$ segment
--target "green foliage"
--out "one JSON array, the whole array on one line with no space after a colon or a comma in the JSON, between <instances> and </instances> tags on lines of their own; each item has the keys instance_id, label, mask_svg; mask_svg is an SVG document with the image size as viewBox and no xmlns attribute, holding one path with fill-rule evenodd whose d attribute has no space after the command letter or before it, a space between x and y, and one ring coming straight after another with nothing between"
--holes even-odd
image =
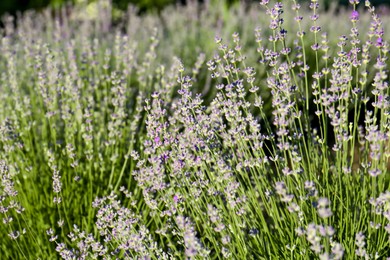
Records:
<instances>
[{"instance_id":1,"label":"green foliage","mask_svg":"<svg viewBox=\"0 0 390 260\"><path fill-rule=\"evenodd\" d=\"M28 1L16 0L14 1L0 1L0 15L6 13L10 13L14 14L18 11L23 11L31 9L41 9L45 7L50 6L54 8L58 8L62 6L67 3L75 4L81 2L77 0L32 0ZM121 10L126 10L129 3L138 7L141 13L148 11L155 11L159 12L170 5L177 3L177 0L112 0L115 7ZM211 0L210 2L217 5L222 6L222 5L226 6L231 7L240 3L242 1L236 0ZM335 1L323 0L319 1L321 6L328 10ZM370 2L374 5L389 5L389 0L374 0ZM348 5L348 0L339 0L337 5ZM244 1L246 4L257 3L257 1ZM300 0L303 4L307 4L310 0ZM87 0L88 4L99 0ZM361 3L362 6L364 3Z\"/></svg>"},{"instance_id":2,"label":"green foliage","mask_svg":"<svg viewBox=\"0 0 390 260\"><path fill-rule=\"evenodd\" d=\"M107 258L132 259L148 257L155 259L311 259L326 258L326 253L337 259L356 259L360 256L384 258L390 254L389 229L389 131L388 44L389 28L384 28L382 40L381 22L370 28L375 15L361 12L358 23L350 20L350 11L333 14L320 12L315 22L308 18L315 12L303 8L297 13L284 6L284 12L270 13L272 18L257 6L234 5L222 8L215 2L205 6L167 7L157 16L147 12L142 17L132 8L113 24L111 4L76 6L68 15L56 20L48 9L38 13L27 13L15 23L6 18L0 45L0 157L0 237L0 256L5 259ZM348 52L357 46L366 51L356 57ZM277 25L270 29L270 19L279 19ZM300 15L307 18L297 24L294 18ZM313 25L321 25L321 33L312 30ZM390 22L385 16L382 25Z\"/></svg>"},{"instance_id":3,"label":"green foliage","mask_svg":"<svg viewBox=\"0 0 390 260\"><path fill-rule=\"evenodd\" d=\"M14 14L19 11L25 11L30 9L34 9L39 10L48 6L52 7L57 8L65 4L66 3L75 3L75 1L73 0L37 0L23 1L21 0L9 1L5 0L7 1L0 1L0 15L3 15L5 13L9 13Z\"/></svg>"},{"instance_id":4,"label":"green foliage","mask_svg":"<svg viewBox=\"0 0 390 260\"><path fill-rule=\"evenodd\" d=\"M113 0L113 4L120 9L125 10L126 10L128 5L132 4L136 6L140 9L140 12L151 11L155 10L160 11L167 6L171 4L175 3L175 0Z\"/></svg>"}]
</instances>

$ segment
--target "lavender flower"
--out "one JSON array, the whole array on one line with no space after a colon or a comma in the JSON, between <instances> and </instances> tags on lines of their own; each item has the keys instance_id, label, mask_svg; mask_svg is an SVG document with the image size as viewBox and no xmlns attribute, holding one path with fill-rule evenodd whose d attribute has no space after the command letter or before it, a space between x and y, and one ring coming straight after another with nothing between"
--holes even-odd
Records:
<instances>
[{"instance_id":1,"label":"lavender flower","mask_svg":"<svg viewBox=\"0 0 390 260\"><path fill-rule=\"evenodd\" d=\"M383 38L382 37L378 37L376 41L376 46L379 48L383 47L384 43Z\"/></svg>"},{"instance_id":2,"label":"lavender flower","mask_svg":"<svg viewBox=\"0 0 390 260\"><path fill-rule=\"evenodd\" d=\"M312 0L305 9L296 1L270 4L268 0L260 1L266 15L258 15L258 7L233 6L226 13L206 3L204 9L193 3L160 11L158 19L151 15L139 16L134 8L119 13L109 0L100 0L87 5L35 13L27 12L17 17L4 16L0 44L0 203L1 233L6 234L0 254L13 259L38 258L48 254L65 259L113 259L230 258L244 259L250 256L284 259L341 259L345 257L379 258L387 250L388 242L374 243L365 239L387 238L390 228L389 194L386 190L389 152L388 69L387 16L382 21L368 1L366 11L356 9L360 1L350 0L352 12L336 16L320 11L320 1ZM354 232L355 225L343 225L362 216L367 219L358 226L368 234ZM251 36L242 26L251 27L259 22L255 32L256 51L250 43ZM218 31L213 51L209 35L210 31ZM97 15L85 16L86 10L96 10ZM111 14L121 22L113 24ZM368 26L361 26L360 20L368 21ZM177 53L184 46L188 47L184 52Z\"/></svg>"},{"instance_id":3,"label":"lavender flower","mask_svg":"<svg viewBox=\"0 0 390 260\"><path fill-rule=\"evenodd\" d=\"M357 22L359 19L359 12L355 10L353 11L352 12L350 16L351 21L353 22Z\"/></svg>"}]
</instances>

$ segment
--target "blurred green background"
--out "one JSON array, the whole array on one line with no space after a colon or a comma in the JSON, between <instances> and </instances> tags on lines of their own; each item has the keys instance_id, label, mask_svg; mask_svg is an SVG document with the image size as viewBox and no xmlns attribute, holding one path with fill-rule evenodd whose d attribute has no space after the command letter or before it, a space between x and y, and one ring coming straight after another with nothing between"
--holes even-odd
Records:
<instances>
[{"instance_id":1,"label":"blurred green background","mask_svg":"<svg viewBox=\"0 0 390 260\"><path fill-rule=\"evenodd\" d=\"M88 2L88 3L93 2L98 0L0 0L0 15L7 13L14 14L20 11L22 12L30 9L34 9L38 10L49 6L53 8L57 8L65 4L78 4ZM129 4L136 5L139 9L141 13L151 11L159 11L165 7L169 5L176 4L185 4L189 1L196 1L200 2L209 1L217 1L222 2L228 5L232 5L241 2L258 2L260 1L244 0L177 0L112 0L114 7L120 9L125 10ZM340 5L347 5L349 0L322 0L322 4L325 8L329 8L332 3L336 2ZM371 3L375 5L385 5L390 6L390 0L372 0ZM301 2L309 2L309 0L301 0ZM361 0L362 4L364 4L364 0Z\"/></svg>"}]
</instances>

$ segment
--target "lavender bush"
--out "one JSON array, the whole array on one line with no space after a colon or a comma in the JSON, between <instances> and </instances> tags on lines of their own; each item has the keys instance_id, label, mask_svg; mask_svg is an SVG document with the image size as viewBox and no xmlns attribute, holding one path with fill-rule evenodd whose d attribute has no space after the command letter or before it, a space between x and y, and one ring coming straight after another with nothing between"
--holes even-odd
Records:
<instances>
[{"instance_id":1,"label":"lavender bush","mask_svg":"<svg viewBox=\"0 0 390 260\"><path fill-rule=\"evenodd\" d=\"M338 16L321 12L318 1L312 1L307 9L295 1L270 3L263 0L260 7L236 7L229 11L212 5L179 7L167 10L158 18L149 16L138 17L130 7L128 14L113 13L109 1L98 1L95 16L83 17L84 8L77 7L59 12L28 13L17 18L16 26L11 17L5 17L1 41L0 114L0 236L0 255L5 259L360 259L385 259L390 256L390 181L389 168L390 106L388 68L388 29L368 1L363 9L357 9L358 1L351 1L350 9L341 12Z\"/></svg>"}]
</instances>

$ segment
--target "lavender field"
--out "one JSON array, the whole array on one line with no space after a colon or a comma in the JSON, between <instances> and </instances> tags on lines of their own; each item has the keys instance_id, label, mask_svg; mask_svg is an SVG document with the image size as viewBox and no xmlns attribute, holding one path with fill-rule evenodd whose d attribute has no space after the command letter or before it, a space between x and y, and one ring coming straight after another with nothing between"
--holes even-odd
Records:
<instances>
[{"instance_id":1,"label":"lavender field","mask_svg":"<svg viewBox=\"0 0 390 260\"><path fill-rule=\"evenodd\" d=\"M298 1L261 1L252 5L234 5L230 9L216 1L168 7L159 15L147 14L140 16L135 8L130 6L127 12L116 11L109 0L100 0L93 4L39 12L27 12L17 17L4 16L0 42L0 227L0 259L342 259L390 259L390 106L389 65L390 15L375 9L368 1L350 0L349 8L325 12L316 0L304 4Z\"/></svg>"}]
</instances>

